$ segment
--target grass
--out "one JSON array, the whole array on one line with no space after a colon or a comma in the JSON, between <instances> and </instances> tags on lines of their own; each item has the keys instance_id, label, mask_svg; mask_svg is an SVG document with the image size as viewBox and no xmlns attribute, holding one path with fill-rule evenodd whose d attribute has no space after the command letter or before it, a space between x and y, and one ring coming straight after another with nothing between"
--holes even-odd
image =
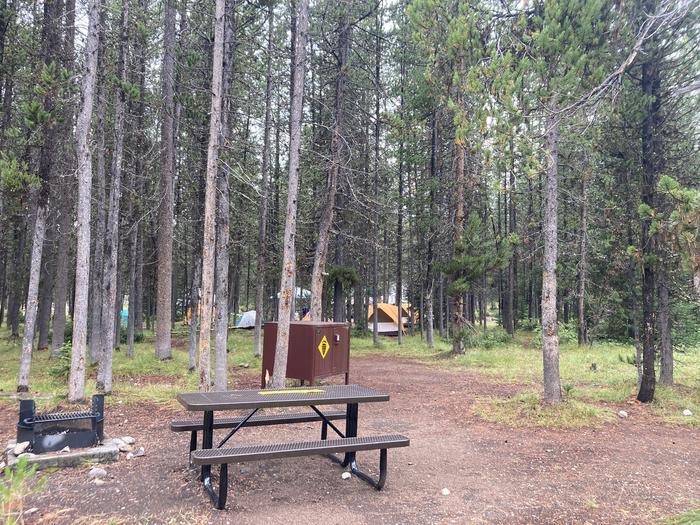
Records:
<instances>
[{"instance_id":1,"label":"grass","mask_svg":"<svg viewBox=\"0 0 700 525\"><path fill-rule=\"evenodd\" d=\"M688 512L675 516L666 519L661 523L664 525L700 525L700 508L697 508Z\"/></svg>"},{"instance_id":2,"label":"grass","mask_svg":"<svg viewBox=\"0 0 700 525\"><path fill-rule=\"evenodd\" d=\"M496 398L488 398L477 400L474 406L474 414L487 421L513 427L552 427L561 428L600 427L604 422L614 419L614 413L610 408L601 407L574 399L568 399L560 405L555 406L543 404L540 395L534 392L525 392L508 399Z\"/></svg>"},{"instance_id":3,"label":"grass","mask_svg":"<svg viewBox=\"0 0 700 525\"><path fill-rule=\"evenodd\" d=\"M381 337L378 347L373 345L372 337L353 334L351 346L353 356L381 355L409 359L455 370L466 370L477 373L493 382L522 385L524 393L511 399L482 399L477 404L477 412L485 418L488 411L496 422L518 425L525 421L535 425L572 427L599 424L608 419L611 411L610 404L619 404L632 399L636 393L636 368L624 359L635 352L632 346L619 343L600 343L583 347L566 343L560 346L560 363L561 381L568 401L556 410L540 406L537 392L541 390L542 374L541 354L535 333L522 330L512 339L488 348L480 347L468 350L462 356L452 356L450 341L438 340L430 349L418 335L404 337L400 346L395 338ZM176 407L175 396L178 392L197 389L197 375L188 372L187 327L179 324L173 334L174 347L172 360L161 361L155 356L153 334L148 334L143 342L136 345L134 358L127 357L124 349L114 354L114 395L122 404L146 400ZM649 411L665 423L700 427L700 347L676 353L675 377L677 385L673 387L658 387ZM54 362L46 352L35 352L32 364L31 386L41 410L64 404L67 390L66 381L54 378L47 372ZM20 341L12 340L3 328L0 332L0 402L16 403L14 396L18 369ZM249 366L245 372L255 376L259 373L260 360L253 355L252 331L233 330L229 339L229 367ZM87 395L92 393L96 368L90 368L87 383ZM685 408L692 410L693 416L682 416Z\"/></svg>"}]
</instances>

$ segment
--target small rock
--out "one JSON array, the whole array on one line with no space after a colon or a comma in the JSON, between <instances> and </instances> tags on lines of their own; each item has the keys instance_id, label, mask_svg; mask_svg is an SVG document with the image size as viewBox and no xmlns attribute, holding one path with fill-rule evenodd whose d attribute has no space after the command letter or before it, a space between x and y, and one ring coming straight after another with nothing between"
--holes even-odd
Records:
<instances>
[{"instance_id":1,"label":"small rock","mask_svg":"<svg viewBox=\"0 0 700 525\"><path fill-rule=\"evenodd\" d=\"M123 443L119 445L118 446L119 451L125 453L132 452L132 450L133 450L131 446L125 443Z\"/></svg>"},{"instance_id":2,"label":"small rock","mask_svg":"<svg viewBox=\"0 0 700 525\"><path fill-rule=\"evenodd\" d=\"M24 511L24 515L32 514L38 511L40 509L33 507L35 508L31 508Z\"/></svg>"},{"instance_id":3,"label":"small rock","mask_svg":"<svg viewBox=\"0 0 700 525\"><path fill-rule=\"evenodd\" d=\"M101 480L101 479L106 477L107 476L107 472L103 469L98 467L94 467L89 471L88 476L90 479Z\"/></svg>"},{"instance_id":4,"label":"small rock","mask_svg":"<svg viewBox=\"0 0 700 525\"><path fill-rule=\"evenodd\" d=\"M13 455L18 456L24 453L28 448L30 444L29 440L23 442L17 443L13 448Z\"/></svg>"},{"instance_id":5,"label":"small rock","mask_svg":"<svg viewBox=\"0 0 700 525\"><path fill-rule=\"evenodd\" d=\"M96 485L104 485L106 482L104 480L97 478L93 480L93 483Z\"/></svg>"},{"instance_id":6,"label":"small rock","mask_svg":"<svg viewBox=\"0 0 700 525\"><path fill-rule=\"evenodd\" d=\"M26 452L21 454L16 458L23 458L21 457L31 458L36 456L36 454L28 452Z\"/></svg>"},{"instance_id":7,"label":"small rock","mask_svg":"<svg viewBox=\"0 0 700 525\"><path fill-rule=\"evenodd\" d=\"M684 409L682 413L683 415L688 417L693 415L692 411L689 409Z\"/></svg>"},{"instance_id":8,"label":"small rock","mask_svg":"<svg viewBox=\"0 0 700 525\"><path fill-rule=\"evenodd\" d=\"M448 488L443 488L441 492L441 493L443 496L447 496L450 495L451 492L450 491Z\"/></svg>"},{"instance_id":9,"label":"small rock","mask_svg":"<svg viewBox=\"0 0 700 525\"><path fill-rule=\"evenodd\" d=\"M243 364L238 365L242 368L249 368L249 363L241 363Z\"/></svg>"},{"instance_id":10,"label":"small rock","mask_svg":"<svg viewBox=\"0 0 700 525\"><path fill-rule=\"evenodd\" d=\"M0 461L0 470L3 470L5 468L6 464L4 461Z\"/></svg>"},{"instance_id":11,"label":"small rock","mask_svg":"<svg viewBox=\"0 0 700 525\"><path fill-rule=\"evenodd\" d=\"M58 452L62 453L66 453L70 452L70 448L71 447L67 446L65 447Z\"/></svg>"},{"instance_id":12,"label":"small rock","mask_svg":"<svg viewBox=\"0 0 700 525\"><path fill-rule=\"evenodd\" d=\"M129 452L128 454L127 452L126 459L129 460L130 460L134 458L134 456L133 452Z\"/></svg>"},{"instance_id":13,"label":"small rock","mask_svg":"<svg viewBox=\"0 0 700 525\"><path fill-rule=\"evenodd\" d=\"M134 457L141 457L145 456L145 451L144 447L140 447L138 451L134 454Z\"/></svg>"},{"instance_id":14,"label":"small rock","mask_svg":"<svg viewBox=\"0 0 700 525\"><path fill-rule=\"evenodd\" d=\"M618 413L618 416L621 418L626 418L628 417L628 413L626 411L622 410L621 409Z\"/></svg>"},{"instance_id":15,"label":"small rock","mask_svg":"<svg viewBox=\"0 0 700 525\"><path fill-rule=\"evenodd\" d=\"M134 445L136 440L133 437L129 436L125 436L120 439L126 444L129 445Z\"/></svg>"},{"instance_id":16,"label":"small rock","mask_svg":"<svg viewBox=\"0 0 700 525\"><path fill-rule=\"evenodd\" d=\"M119 447L119 446L127 444L120 438L112 438L111 441L113 444Z\"/></svg>"},{"instance_id":17,"label":"small rock","mask_svg":"<svg viewBox=\"0 0 700 525\"><path fill-rule=\"evenodd\" d=\"M351 478L351 473L346 471L347 472L343 472L341 476L342 479L346 480Z\"/></svg>"}]
</instances>

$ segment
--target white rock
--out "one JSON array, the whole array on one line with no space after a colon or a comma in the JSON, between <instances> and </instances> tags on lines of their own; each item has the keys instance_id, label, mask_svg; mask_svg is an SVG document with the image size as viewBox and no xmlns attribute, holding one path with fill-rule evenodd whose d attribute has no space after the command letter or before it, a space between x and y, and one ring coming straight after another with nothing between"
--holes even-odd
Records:
<instances>
[{"instance_id":1,"label":"white rock","mask_svg":"<svg viewBox=\"0 0 700 525\"><path fill-rule=\"evenodd\" d=\"M3 461L0 461L0 470L4 469L6 465L7 464Z\"/></svg>"},{"instance_id":2,"label":"white rock","mask_svg":"<svg viewBox=\"0 0 700 525\"><path fill-rule=\"evenodd\" d=\"M127 444L120 438L112 438L111 442L118 447Z\"/></svg>"},{"instance_id":3,"label":"white rock","mask_svg":"<svg viewBox=\"0 0 700 525\"><path fill-rule=\"evenodd\" d=\"M120 439L127 445L131 445L135 444L136 439L130 436L125 436Z\"/></svg>"},{"instance_id":4,"label":"white rock","mask_svg":"<svg viewBox=\"0 0 700 525\"><path fill-rule=\"evenodd\" d=\"M93 480L93 483L96 485L104 485L106 482L104 480L96 478L96 479Z\"/></svg>"},{"instance_id":5,"label":"white rock","mask_svg":"<svg viewBox=\"0 0 700 525\"><path fill-rule=\"evenodd\" d=\"M133 453L134 452L129 452L128 454L127 452L126 459L129 460L130 460L134 458L135 457Z\"/></svg>"},{"instance_id":6,"label":"white rock","mask_svg":"<svg viewBox=\"0 0 700 525\"><path fill-rule=\"evenodd\" d=\"M692 411L689 409L685 409L682 414L684 415L682 416L688 416L688 417L693 415Z\"/></svg>"},{"instance_id":7,"label":"white rock","mask_svg":"<svg viewBox=\"0 0 700 525\"><path fill-rule=\"evenodd\" d=\"M98 467L94 467L88 472L88 477L96 480L104 478L107 476L107 472L103 469Z\"/></svg>"},{"instance_id":8,"label":"white rock","mask_svg":"<svg viewBox=\"0 0 700 525\"><path fill-rule=\"evenodd\" d=\"M18 443L13 447L13 455L18 456L22 454L26 451L29 446L30 442L29 441L26 441Z\"/></svg>"},{"instance_id":9,"label":"white rock","mask_svg":"<svg viewBox=\"0 0 700 525\"><path fill-rule=\"evenodd\" d=\"M131 446L125 443L123 443L117 446L120 452L125 452L123 453L132 452L132 450L133 450Z\"/></svg>"},{"instance_id":10,"label":"white rock","mask_svg":"<svg viewBox=\"0 0 700 525\"><path fill-rule=\"evenodd\" d=\"M145 451L144 447L140 447L138 451L134 454L134 457L140 457L145 456Z\"/></svg>"},{"instance_id":11,"label":"white rock","mask_svg":"<svg viewBox=\"0 0 700 525\"><path fill-rule=\"evenodd\" d=\"M351 478L351 473L346 471L347 472L343 472L341 476L342 479L346 480Z\"/></svg>"},{"instance_id":12,"label":"white rock","mask_svg":"<svg viewBox=\"0 0 700 525\"><path fill-rule=\"evenodd\" d=\"M626 418L628 417L628 413L626 411L622 410L621 409L618 413L618 416L621 418Z\"/></svg>"},{"instance_id":13,"label":"white rock","mask_svg":"<svg viewBox=\"0 0 700 525\"><path fill-rule=\"evenodd\" d=\"M443 488L441 492L441 493L443 496L447 496L450 495L451 492L450 491L448 488Z\"/></svg>"},{"instance_id":14,"label":"white rock","mask_svg":"<svg viewBox=\"0 0 700 525\"><path fill-rule=\"evenodd\" d=\"M65 453L66 453L70 452L70 448L71 447L67 446L65 447L58 452Z\"/></svg>"},{"instance_id":15,"label":"white rock","mask_svg":"<svg viewBox=\"0 0 700 525\"><path fill-rule=\"evenodd\" d=\"M26 452L21 454L16 458L23 458L21 457L31 458L36 456L36 454L28 452Z\"/></svg>"}]
</instances>

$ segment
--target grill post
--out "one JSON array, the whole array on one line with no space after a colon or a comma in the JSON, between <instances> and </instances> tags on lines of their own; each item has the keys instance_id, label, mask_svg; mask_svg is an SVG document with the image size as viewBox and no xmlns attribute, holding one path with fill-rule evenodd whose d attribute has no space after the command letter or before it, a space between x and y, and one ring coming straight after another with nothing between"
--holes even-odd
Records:
<instances>
[{"instance_id":1,"label":"grill post","mask_svg":"<svg viewBox=\"0 0 700 525\"><path fill-rule=\"evenodd\" d=\"M97 439L100 444L103 440L104 434L103 430L104 422L104 394L95 394L92 398L92 411L94 416L93 421L93 429L97 435Z\"/></svg>"},{"instance_id":2,"label":"grill post","mask_svg":"<svg viewBox=\"0 0 700 525\"><path fill-rule=\"evenodd\" d=\"M30 420L34 418L36 413L35 401L31 399L20 401L19 415L19 419L17 427L17 442L19 443L27 441L33 442L34 436L33 425L26 423L26 420Z\"/></svg>"}]
</instances>

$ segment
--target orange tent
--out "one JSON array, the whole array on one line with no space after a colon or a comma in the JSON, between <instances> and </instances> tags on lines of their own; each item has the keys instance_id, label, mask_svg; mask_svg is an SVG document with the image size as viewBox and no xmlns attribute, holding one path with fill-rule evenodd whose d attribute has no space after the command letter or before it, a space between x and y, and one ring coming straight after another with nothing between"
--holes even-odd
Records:
<instances>
[{"instance_id":1,"label":"orange tent","mask_svg":"<svg viewBox=\"0 0 700 525\"><path fill-rule=\"evenodd\" d=\"M378 329L380 333L396 333L399 322L399 318L397 305L388 303L379 303L377 307L377 315ZM401 310L401 321L402 333L406 331L405 325L408 323L410 314L409 309L409 304L403 303ZM371 327L374 321L374 309L373 304L370 304L368 310L368 321Z\"/></svg>"}]
</instances>

